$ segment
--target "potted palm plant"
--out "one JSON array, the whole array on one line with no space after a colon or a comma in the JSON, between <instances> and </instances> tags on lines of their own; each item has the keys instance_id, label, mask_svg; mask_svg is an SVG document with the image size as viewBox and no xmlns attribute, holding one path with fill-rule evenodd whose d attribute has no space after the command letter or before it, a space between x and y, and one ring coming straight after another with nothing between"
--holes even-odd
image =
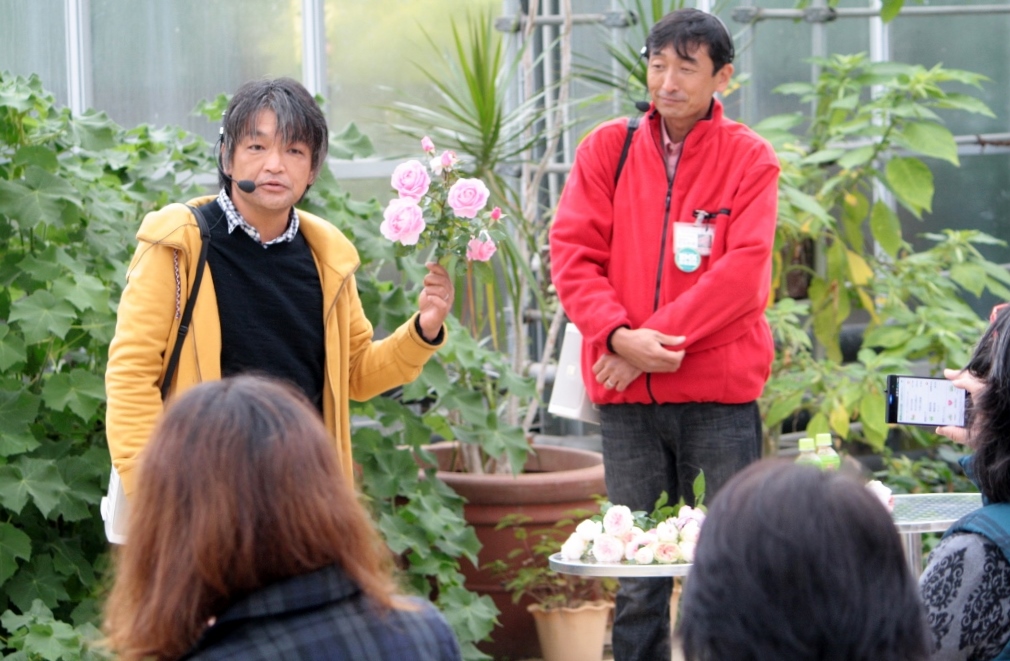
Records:
<instances>
[{"instance_id":1,"label":"potted palm plant","mask_svg":"<svg viewBox=\"0 0 1010 661\"><path fill-rule=\"evenodd\" d=\"M617 588L617 580L558 573L549 568L549 557L558 551L575 526L575 520L594 513L588 510L574 510L567 513L573 518L565 518L547 527L531 527L531 518L521 514L508 515L499 522L498 529L511 532L518 544L509 554L509 562L495 561L488 567L517 605L522 603L534 619L542 658L546 661L599 661L603 655L607 627Z\"/></svg>"}]
</instances>

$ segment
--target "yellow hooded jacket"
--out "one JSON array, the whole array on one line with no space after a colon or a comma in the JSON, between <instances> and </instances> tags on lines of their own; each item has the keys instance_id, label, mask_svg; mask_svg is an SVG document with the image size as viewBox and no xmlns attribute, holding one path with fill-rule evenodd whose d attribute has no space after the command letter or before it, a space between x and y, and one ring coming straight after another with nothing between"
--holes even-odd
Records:
<instances>
[{"instance_id":1,"label":"yellow hooded jacket","mask_svg":"<svg viewBox=\"0 0 1010 661\"><path fill-rule=\"evenodd\" d=\"M163 408L160 387L177 336L181 316L196 269L201 243L198 224L186 205L172 204L145 217L137 234L139 243L127 273L127 281L119 305L115 336L111 343L106 378L107 408L106 430L109 450L128 497L136 489L135 467ZM356 249L337 228L318 217L299 210L300 230L311 250L319 272L324 304L323 314L326 351L323 399L323 419L332 436L344 474L353 484L353 468L350 439L349 398L360 402L417 378L427 360L445 341L445 332L439 345L429 344L417 333L413 317L383 340L373 341L373 328L363 312L353 275L360 264ZM176 395L203 381L220 379L221 332L212 272L206 268L169 396ZM214 195L191 200L189 204L196 206L214 202Z\"/></svg>"}]
</instances>

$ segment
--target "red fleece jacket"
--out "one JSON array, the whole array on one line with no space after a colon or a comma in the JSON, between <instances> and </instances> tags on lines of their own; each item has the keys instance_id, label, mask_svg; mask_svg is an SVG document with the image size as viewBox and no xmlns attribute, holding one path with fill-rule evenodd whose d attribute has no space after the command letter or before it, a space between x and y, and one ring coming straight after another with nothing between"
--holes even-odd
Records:
<instances>
[{"instance_id":1,"label":"red fleece jacket","mask_svg":"<svg viewBox=\"0 0 1010 661\"><path fill-rule=\"evenodd\" d=\"M777 211L778 160L770 145L745 126L724 117L721 102L714 100L709 117L698 122L686 136L673 182L667 178L658 113L651 109L635 134L615 191L614 176L626 133L627 119L612 120L595 129L580 145L557 210L550 237L553 282L568 317L583 332L582 373L593 403L751 402L759 396L770 372L774 344L764 314L769 297L772 252ZM678 372L643 374L621 394L597 384L591 367L607 349L607 338L620 326L651 329L686 338L684 359ZM711 252L694 272L685 273L676 266L673 253L674 222L693 222L696 209L717 214Z\"/></svg>"}]
</instances>

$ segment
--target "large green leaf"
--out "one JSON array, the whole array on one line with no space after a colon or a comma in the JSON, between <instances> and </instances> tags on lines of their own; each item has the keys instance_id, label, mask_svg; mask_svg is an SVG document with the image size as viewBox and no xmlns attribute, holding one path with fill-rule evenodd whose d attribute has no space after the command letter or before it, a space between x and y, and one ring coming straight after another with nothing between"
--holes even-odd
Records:
<instances>
[{"instance_id":1,"label":"large green leaf","mask_svg":"<svg viewBox=\"0 0 1010 661\"><path fill-rule=\"evenodd\" d=\"M65 203L79 204L79 197L76 190L62 178L33 165L26 168L24 179L20 182L0 180L0 213L15 219L24 227L30 228L41 222L57 225L62 224Z\"/></svg>"},{"instance_id":2,"label":"large green leaf","mask_svg":"<svg viewBox=\"0 0 1010 661\"><path fill-rule=\"evenodd\" d=\"M37 459L21 456L15 463L0 467L0 504L16 513L20 513L30 496L32 501L44 516L48 516L56 506L67 488L53 460L47 459Z\"/></svg>"},{"instance_id":3,"label":"large green leaf","mask_svg":"<svg viewBox=\"0 0 1010 661\"><path fill-rule=\"evenodd\" d=\"M895 143L909 150L917 152L925 156L933 157L948 161L955 166L959 165L956 142L950 130L938 123L920 121L905 124L902 128L894 133L894 139Z\"/></svg>"},{"instance_id":4,"label":"large green leaf","mask_svg":"<svg viewBox=\"0 0 1010 661\"><path fill-rule=\"evenodd\" d=\"M343 159L362 158L371 156L376 152L370 138L361 132L354 123L350 123L341 131L331 136L329 148L329 155L335 158Z\"/></svg>"},{"instance_id":5,"label":"large green leaf","mask_svg":"<svg viewBox=\"0 0 1010 661\"><path fill-rule=\"evenodd\" d=\"M871 232L875 240L885 251L892 258L896 257L902 244L901 225L898 217L889 206L882 201L877 201L873 207L870 220Z\"/></svg>"},{"instance_id":6,"label":"large green leaf","mask_svg":"<svg viewBox=\"0 0 1010 661\"><path fill-rule=\"evenodd\" d=\"M919 159L912 157L896 157L888 161L885 170L887 182L899 201L907 207L916 217L920 217L922 211L931 211L931 203L934 192L933 175L927 166Z\"/></svg>"},{"instance_id":7,"label":"large green leaf","mask_svg":"<svg viewBox=\"0 0 1010 661\"><path fill-rule=\"evenodd\" d=\"M863 424L865 436L872 446L881 449L886 438L888 429L885 420L885 406L884 395L879 392L866 392L859 402L859 419Z\"/></svg>"},{"instance_id":8,"label":"large green leaf","mask_svg":"<svg viewBox=\"0 0 1010 661\"><path fill-rule=\"evenodd\" d=\"M83 311L88 309L97 311L107 309L109 297L108 287L96 277L86 274L76 274L71 278L62 278L53 282L52 291L57 298L68 302L78 310Z\"/></svg>"},{"instance_id":9,"label":"large green leaf","mask_svg":"<svg viewBox=\"0 0 1010 661\"><path fill-rule=\"evenodd\" d=\"M29 610L33 601L37 599L41 601L50 608L56 608L60 603L70 599L64 584L64 579L55 572L51 556L35 554L28 566L22 568L8 583L5 587L7 594L14 603L23 611Z\"/></svg>"},{"instance_id":10,"label":"large green leaf","mask_svg":"<svg viewBox=\"0 0 1010 661\"><path fill-rule=\"evenodd\" d=\"M950 278L976 296L981 296L985 288L988 279L985 269L975 263L964 262L952 266L950 270Z\"/></svg>"},{"instance_id":11,"label":"large green leaf","mask_svg":"<svg viewBox=\"0 0 1010 661\"><path fill-rule=\"evenodd\" d=\"M26 346L22 337L18 334L12 333L10 327L6 324L0 323L0 372L4 372L16 365L20 365L24 363L26 359Z\"/></svg>"},{"instance_id":12,"label":"large green leaf","mask_svg":"<svg viewBox=\"0 0 1010 661\"><path fill-rule=\"evenodd\" d=\"M28 561L31 557L31 541L28 535L9 523L0 522L0 585L4 584L14 573L18 569L17 559Z\"/></svg>"},{"instance_id":13,"label":"large green leaf","mask_svg":"<svg viewBox=\"0 0 1010 661\"><path fill-rule=\"evenodd\" d=\"M36 418L41 398L22 388L17 390L9 389L12 383L8 382L5 388L0 388L0 434L20 434L28 431L28 427Z\"/></svg>"},{"instance_id":14,"label":"large green leaf","mask_svg":"<svg viewBox=\"0 0 1010 661\"><path fill-rule=\"evenodd\" d=\"M63 372L54 374L47 379L42 390L43 402L50 408L57 411L61 411L67 408L85 420L90 420L105 400L104 378L84 369L74 369L69 372Z\"/></svg>"},{"instance_id":15,"label":"large green leaf","mask_svg":"<svg viewBox=\"0 0 1010 661\"><path fill-rule=\"evenodd\" d=\"M35 344L56 338L63 339L76 319L76 313L72 305L65 301L58 299L49 291L39 290L12 303L10 318L11 322L18 322L27 344Z\"/></svg>"}]
</instances>

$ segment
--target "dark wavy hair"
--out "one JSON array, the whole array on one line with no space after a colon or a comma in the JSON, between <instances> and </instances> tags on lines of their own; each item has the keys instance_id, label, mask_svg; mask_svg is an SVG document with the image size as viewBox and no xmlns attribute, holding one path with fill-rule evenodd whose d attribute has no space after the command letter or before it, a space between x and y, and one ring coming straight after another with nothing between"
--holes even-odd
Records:
<instances>
[{"instance_id":1,"label":"dark wavy hair","mask_svg":"<svg viewBox=\"0 0 1010 661\"><path fill-rule=\"evenodd\" d=\"M693 8L683 8L671 12L655 23L651 29L646 42L646 58L672 45L679 58L692 60L691 52L704 44L713 63L713 75L734 60L734 48L731 35L723 22L715 15Z\"/></svg>"},{"instance_id":2,"label":"dark wavy hair","mask_svg":"<svg viewBox=\"0 0 1010 661\"><path fill-rule=\"evenodd\" d=\"M315 408L291 386L259 377L241 376L197 385L170 403L141 459L136 496L132 498L127 543L117 551L115 582L105 608L106 645L127 661L177 659L195 644L210 620L244 597L274 582L336 564L377 604L385 608L405 608L394 592L392 557L341 470L329 436Z\"/></svg>"},{"instance_id":3,"label":"dark wavy hair","mask_svg":"<svg viewBox=\"0 0 1010 661\"><path fill-rule=\"evenodd\" d=\"M908 566L894 522L876 497L852 477L780 460L765 460L751 465L732 478L715 497L702 528L693 567L685 583L679 629L686 660L693 661L919 661L928 658L926 621L916 582Z\"/></svg>"},{"instance_id":4,"label":"dark wavy hair","mask_svg":"<svg viewBox=\"0 0 1010 661\"><path fill-rule=\"evenodd\" d=\"M970 466L970 471L983 494L992 502L1010 502L1010 306L1001 308L976 347L965 369L985 384L984 388L971 398L968 410L969 443L974 450Z\"/></svg>"}]
</instances>

